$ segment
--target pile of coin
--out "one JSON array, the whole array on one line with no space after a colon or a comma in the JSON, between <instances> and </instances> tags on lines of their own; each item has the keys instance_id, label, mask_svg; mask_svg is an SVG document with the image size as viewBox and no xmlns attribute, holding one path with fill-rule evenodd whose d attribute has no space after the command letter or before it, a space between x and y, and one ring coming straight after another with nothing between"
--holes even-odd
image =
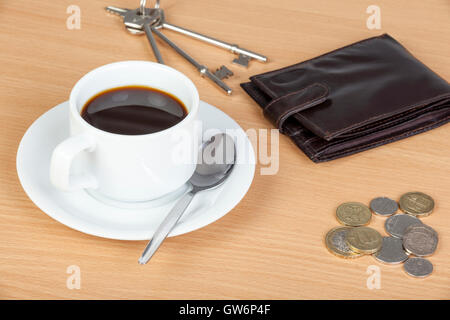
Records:
<instances>
[{"instance_id":1,"label":"pile of coin","mask_svg":"<svg viewBox=\"0 0 450 320\"><path fill-rule=\"evenodd\" d=\"M337 256L344 258L355 258L365 255L373 255L376 260L388 264L395 264L404 263L403 267L406 273L414 277L425 277L431 274L433 270L433 266L430 261L424 258L433 254L437 248L438 240L438 235L436 231L423 223L419 218L430 215L434 208L434 200L429 196L420 192L409 192L401 196L399 203L387 197L379 197L372 200L369 207L359 202L347 202L340 205L336 211L336 219L345 226L333 228L326 234L325 243L330 252ZM383 237L379 232L372 228L365 226L371 222L372 213L389 218L385 222L385 230L390 236ZM397 214L399 207L403 214Z\"/></svg>"}]
</instances>

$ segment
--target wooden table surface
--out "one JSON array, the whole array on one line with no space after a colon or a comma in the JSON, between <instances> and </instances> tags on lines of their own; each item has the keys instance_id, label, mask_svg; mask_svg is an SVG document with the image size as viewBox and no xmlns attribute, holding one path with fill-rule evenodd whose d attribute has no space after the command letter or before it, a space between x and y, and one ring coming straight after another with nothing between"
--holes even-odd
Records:
<instances>
[{"instance_id":1,"label":"wooden table surface","mask_svg":"<svg viewBox=\"0 0 450 320\"><path fill-rule=\"evenodd\" d=\"M53 299L80 298L111 299L253 299L356 298L381 299L450 298L450 131L448 125L407 139L328 163L314 164L285 137L280 135L280 166L277 175L261 175L260 170L264 165L257 164L253 185L239 205L223 218L202 229L167 240L149 265L142 266L136 263L145 241L117 241L90 236L64 226L43 213L26 196L17 177L15 159L20 139L35 119L54 106L66 100L74 83L87 72L101 65L122 60L155 60L146 39L130 35L124 28L119 18L105 14L103 7L109 5L136 8L138 0L98 0L28 1L0 1L0 129L1 166L0 173L0 298ZM201 99L216 106L234 118L244 129L272 127L252 100L240 89L239 84L251 75L293 64L365 38L387 32L397 39L416 56L445 79L450 81L450 2L446 0L410 1L353 0L339 1L311 0L200 0L196 1L162 0L168 20L267 55L271 60L266 64L254 62L246 69L230 64L233 57L229 52L166 31L178 43L211 68L226 64L236 75L227 81L234 90L233 96L227 97L166 46L160 45L166 63L189 76L198 87ZM371 255L349 261L332 256L324 246L324 237L328 230L336 226L335 208L344 201L359 201L368 204L373 197L384 195L398 199L403 192L418 190L430 194L436 201L435 213L422 220L438 231L440 238L438 249L430 259L436 269L430 277L418 280L408 277L399 266L380 265ZM373 3L381 8L381 30L368 30L366 8ZM69 5L77 5L81 10L81 29L69 30L66 26ZM69 265L80 266L82 288L69 290L66 285ZM380 267L381 289L369 289L367 268L372 265ZM370 225L384 234L383 223L386 219L376 216Z\"/></svg>"}]
</instances>

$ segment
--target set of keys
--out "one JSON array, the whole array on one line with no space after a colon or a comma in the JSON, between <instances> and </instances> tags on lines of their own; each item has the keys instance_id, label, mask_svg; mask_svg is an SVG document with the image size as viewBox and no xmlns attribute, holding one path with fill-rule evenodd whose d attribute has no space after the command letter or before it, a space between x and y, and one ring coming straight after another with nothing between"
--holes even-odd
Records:
<instances>
[{"instance_id":1,"label":"set of keys","mask_svg":"<svg viewBox=\"0 0 450 320\"><path fill-rule=\"evenodd\" d=\"M160 7L160 0L156 0L154 8L146 8L146 0L140 0L140 4L139 8L133 10L131 9L119 8L111 6L106 7L107 11L118 15L122 17L127 30L131 33L137 35L145 33L158 63L164 64L163 58L158 48L154 35L158 37L166 43L190 63L195 66L202 76L205 76L211 80L229 95L232 93L232 89L222 80L233 75L233 72L223 65L214 72L211 72L208 67L198 62L191 56L163 34L160 30L165 29L171 30L182 34L228 50L239 56L233 60L233 63L246 67L251 59L255 59L263 62L267 62L267 57L245 49L241 48L237 45L228 43L196 32L168 23L165 19L164 11Z\"/></svg>"}]
</instances>

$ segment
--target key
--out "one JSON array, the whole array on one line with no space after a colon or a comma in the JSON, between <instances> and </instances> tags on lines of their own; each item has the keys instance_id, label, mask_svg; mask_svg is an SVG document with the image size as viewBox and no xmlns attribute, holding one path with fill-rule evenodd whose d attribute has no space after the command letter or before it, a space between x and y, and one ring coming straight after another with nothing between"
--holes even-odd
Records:
<instances>
[{"instance_id":1,"label":"key","mask_svg":"<svg viewBox=\"0 0 450 320\"><path fill-rule=\"evenodd\" d=\"M227 66L222 65L221 67L217 69L214 73L215 76L222 80L222 79L227 78L231 76L233 76L233 72L226 67Z\"/></svg>"},{"instance_id":2,"label":"key","mask_svg":"<svg viewBox=\"0 0 450 320\"><path fill-rule=\"evenodd\" d=\"M145 15L141 14L140 8L136 9L130 10L124 14L124 19L123 21L126 27L132 28L134 29L143 30L144 24L153 25L157 23L160 18L160 10L158 9L145 8Z\"/></svg>"},{"instance_id":3,"label":"key","mask_svg":"<svg viewBox=\"0 0 450 320\"><path fill-rule=\"evenodd\" d=\"M145 12L146 0L141 0L140 3L140 11L142 15L142 13L143 11L145 15ZM154 7L155 9L159 9L160 7L160 0L156 0L155 6Z\"/></svg>"},{"instance_id":4,"label":"key","mask_svg":"<svg viewBox=\"0 0 450 320\"><path fill-rule=\"evenodd\" d=\"M171 47L179 54L198 69L201 75L207 77L215 83L229 95L232 93L232 89L229 87L220 79L215 75L209 71L209 69L205 66L200 64L182 49L179 47L158 30L154 27L153 32Z\"/></svg>"},{"instance_id":5,"label":"key","mask_svg":"<svg viewBox=\"0 0 450 320\"><path fill-rule=\"evenodd\" d=\"M123 17L123 21L128 31L134 34L140 34L145 32L152 49L156 58L159 63L164 64L164 62L155 40L153 36L152 29L152 25L156 25L161 17L161 10L155 9L145 8L145 1L141 1L141 5L140 8L132 10L114 7L106 7L107 11L117 14Z\"/></svg>"},{"instance_id":6,"label":"key","mask_svg":"<svg viewBox=\"0 0 450 320\"><path fill-rule=\"evenodd\" d=\"M251 58L243 54L239 54L238 58L235 58L232 62L239 65L246 67L248 67L249 62Z\"/></svg>"},{"instance_id":7,"label":"key","mask_svg":"<svg viewBox=\"0 0 450 320\"><path fill-rule=\"evenodd\" d=\"M233 53L246 56L263 62L267 62L267 57L251 51L241 48L237 45L228 43L199 33L163 21L162 24L163 28L167 28L168 29L191 37L211 44L231 51Z\"/></svg>"},{"instance_id":8,"label":"key","mask_svg":"<svg viewBox=\"0 0 450 320\"><path fill-rule=\"evenodd\" d=\"M234 63L247 67L250 60L252 58L265 62L267 61L267 57L245 49L241 48L235 44L230 44L220 40L198 33L166 22L165 20L164 13L162 9L160 9L160 18L156 26L158 28L165 28L191 37L214 45L231 51L231 52L239 55L239 57L233 60L233 64ZM157 3L158 7L159 9L159 3Z\"/></svg>"},{"instance_id":9,"label":"key","mask_svg":"<svg viewBox=\"0 0 450 320\"><path fill-rule=\"evenodd\" d=\"M106 8L105 6L106 11L110 12L110 13L118 15L124 18L126 14L130 11L131 11L130 9L120 8L112 6L107 6ZM127 27L127 30L131 33L137 35L143 34L145 32L142 30L136 29Z\"/></svg>"},{"instance_id":10,"label":"key","mask_svg":"<svg viewBox=\"0 0 450 320\"><path fill-rule=\"evenodd\" d=\"M126 13L130 11L129 9L115 7L113 6L109 6L105 7L105 10L111 13L118 15L122 17L124 17Z\"/></svg>"},{"instance_id":11,"label":"key","mask_svg":"<svg viewBox=\"0 0 450 320\"><path fill-rule=\"evenodd\" d=\"M145 10L146 0L141 0L140 2L140 6L139 10L140 9L139 11L141 15L145 15Z\"/></svg>"},{"instance_id":12,"label":"key","mask_svg":"<svg viewBox=\"0 0 450 320\"><path fill-rule=\"evenodd\" d=\"M144 29L148 40L150 44L158 63L164 64L164 62L156 43L155 39L153 35L153 30L150 24L144 24Z\"/></svg>"},{"instance_id":13,"label":"key","mask_svg":"<svg viewBox=\"0 0 450 320\"><path fill-rule=\"evenodd\" d=\"M151 46L151 47L156 58L159 63L164 64L164 62L153 35L153 27L151 26L158 24L159 20L162 18L161 14L161 10L157 9L144 8L141 8L127 12L124 17L124 23L129 31L132 29L141 30L143 29ZM145 1L142 1L141 0L141 6L143 2L145 6ZM141 10L146 14L142 15Z\"/></svg>"},{"instance_id":14,"label":"key","mask_svg":"<svg viewBox=\"0 0 450 320\"><path fill-rule=\"evenodd\" d=\"M109 6L105 8L108 12L121 16L123 18L123 22L127 28L127 30L134 34L141 34L145 32L143 27L145 23L149 23L150 25L154 25L158 23L159 19L161 18L162 10L160 9L144 8L143 12L146 14L142 15L141 12L141 8L135 9L134 10L130 9L120 8L112 6Z\"/></svg>"}]
</instances>

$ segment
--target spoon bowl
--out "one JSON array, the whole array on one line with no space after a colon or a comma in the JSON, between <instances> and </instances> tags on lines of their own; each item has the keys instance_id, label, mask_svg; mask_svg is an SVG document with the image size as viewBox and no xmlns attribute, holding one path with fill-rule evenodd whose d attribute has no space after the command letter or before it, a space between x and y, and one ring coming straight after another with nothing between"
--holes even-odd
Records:
<instances>
[{"instance_id":1,"label":"spoon bowl","mask_svg":"<svg viewBox=\"0 0 450 320\"><path fill-rule=\"evenodd\" d=\"M212 137L202 145L199 156L199 160L194 173L188 182L190 185L190 191L183 196L175 205L158 228L142 254L138 262L141 264L145 264L149 261L186 210L196 193L209 189L215 188L222 184L230 175L234 167L236 160L236 147L232 138L226 133L217 134Z\"/></svg>"},{"instance_id":2,"label":"spoon bowl","mask_svg":"<svg viewBox=\"0 0 450 320\"><path fill-rule=\"evenodd\" d=\"M223 134L219 134L214 136L203 144L199 156L199 162L193 175L190 179L189 182L197 192L202 190L214 188L222 184L232 171L236 160L236 148L233 140L229 135Z\"/></svg>"}]
</instances>

